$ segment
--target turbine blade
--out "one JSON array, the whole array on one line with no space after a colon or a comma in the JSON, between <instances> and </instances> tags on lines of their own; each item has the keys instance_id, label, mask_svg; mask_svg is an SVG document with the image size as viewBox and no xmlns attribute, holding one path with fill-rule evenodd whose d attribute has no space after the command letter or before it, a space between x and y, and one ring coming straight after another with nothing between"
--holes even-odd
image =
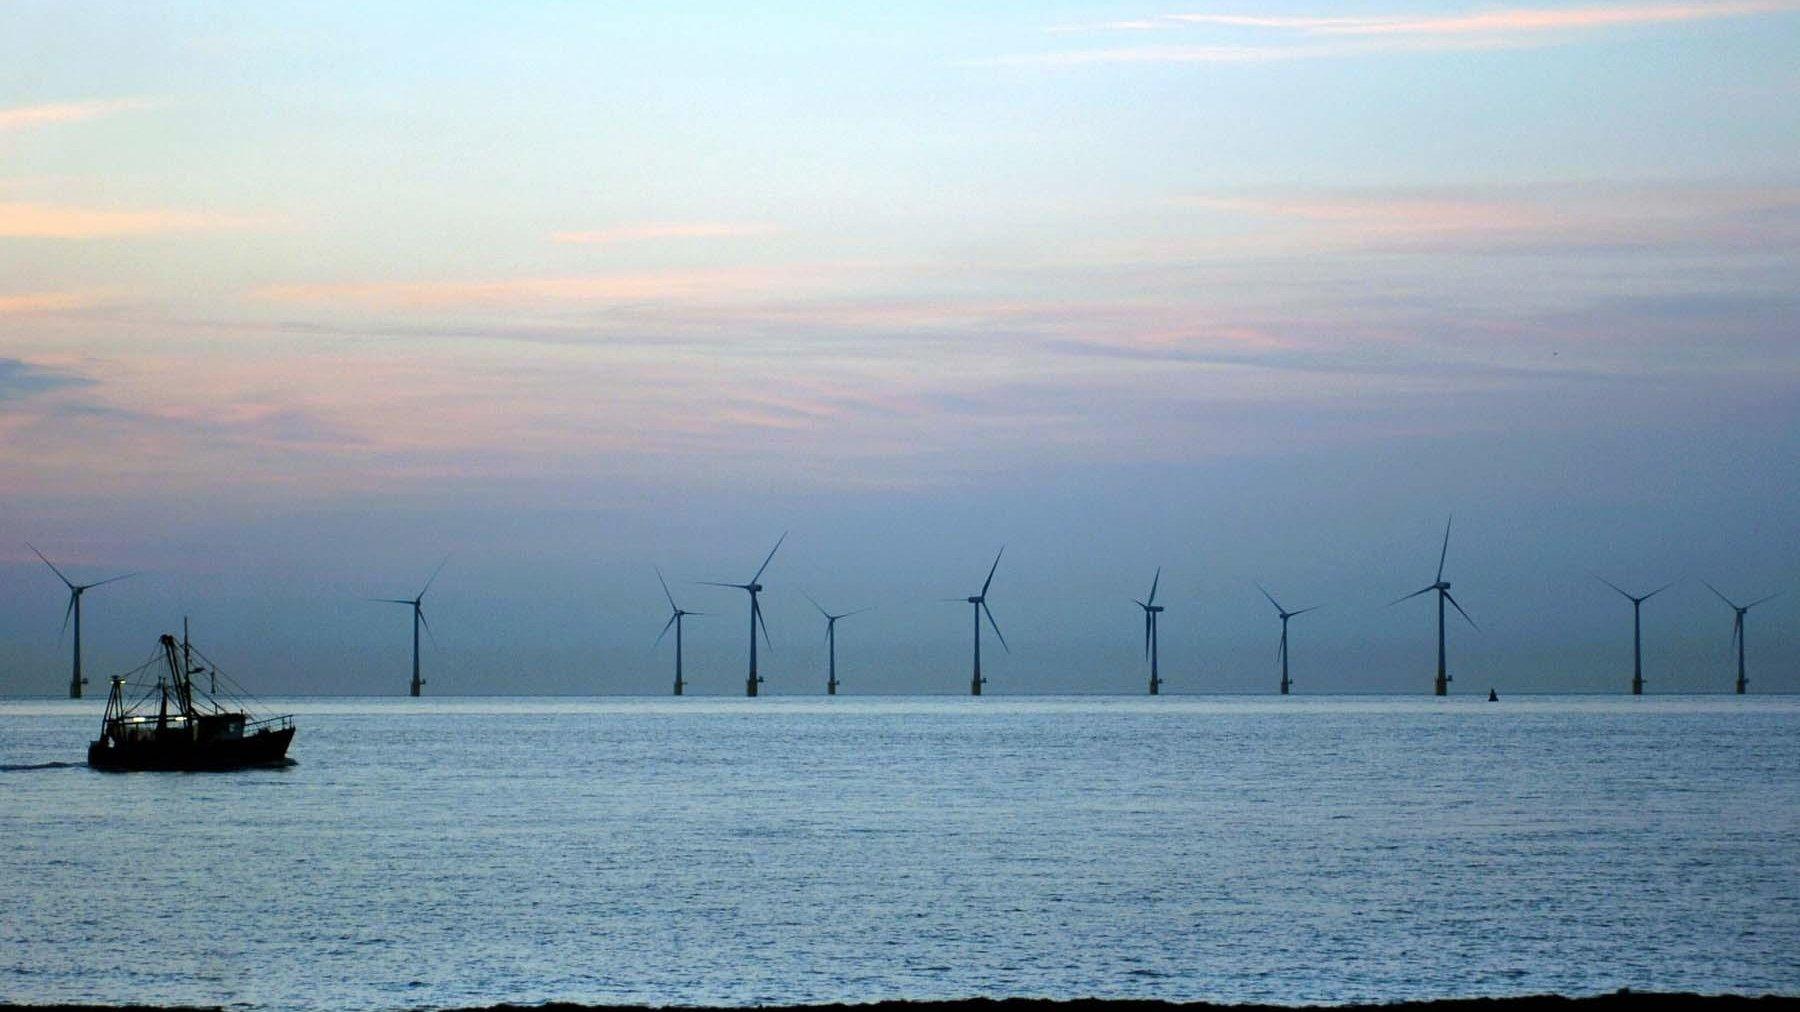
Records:
<instances>
[{"instance_id":1,"label":"turbine blade","mask_svg":"<svg viewBox=\"0 0 1800 1012\"><path fill-rule=\"evenodd\" d=\"M1161 567L1159 566L1153 579L1153 583L1146 603L1154 604L1155 599L1160 579L1160 575Z\"/></svg>"},{"instance_id":2,"label":"turbine blade","mask_svg":"<svg viewBox=\"0 0 1800 1012\"><path fill-rule=\"evenodd\" d=\"M1144 612L1144 653L1146 658L1150 656L1151 636L1151 632L1153 613L1146 608Z\"/></svg>"},{"instance_id":3,"label":"turbine blade","mask_svg":"<svg viewBox=\"0 0 1800 1012\"><path fill-rule=\"evenodd\" d=\"M33 546L27 543L28 546L71 590L76 586L46 557Z\"/></svg>"},{"instance_id":4,"label":"turbine blade","mask_svg":"<svg viewBox=\"0 0 1800 1012\"><path fill-rule=\"evenodd\" d=\"M1445 597L1465 619L1471 626L1479 631L1479 627L1450 593L1446 591L1444 594Z\"/></svg>"},{"instance_id":5,"label":"turbine blade","mask_svg":"<svg viewBox=\"0 0 1800 1012\"><path fill-rule=\"evenodd\" d=\"M759 603L755 603L753 598L753 615L762 630L766 646L772 653L773 647Z\"/></svg>"},{"instance_id":6,"label":"turbine blade","mask_svg":"<svg viewBox=\"0 0 1800 1012\"><path fill-rule=\"evenodd\" d=\"M869 612L875 610L875 606L869 606L846 613L836 617L840 619Z\"/></svg>"},{"instance_id":7,"label":"turbine blade","mask_svg":"<svg viewBox=\"0 0 1800 1012\"><path fill-rule=\"evenodd\" d=\"M680 615L679 611L675 614L672 614L653 644L653 651L660 645L670 628L674 626Z\"/></svg>"},{"instance_id":8,"label":"turbine blade","mask_svg":"<svg viewBox=\"0 0 1800 1012\"><path fill-rule=\"evenodd\" d=\"M1751 602L1744 607L1746 611L1768 601L1781 596L1783 592L1777 592Z\"/></svg>"},{"instance_id":9,"label":"turbine blade","mask_svg":"<svg viewBox=\"0 0 1800 1012\"><path fill-rule=\"evenodd\" d=\"M1437 575L1436 582L1441 582L1446 559L1447 559L1447 550L1453 516L1447 518L1446 527Z\"/></svg>"},{"instance_id":10,"label":"turbine blade","mask_svg":"<svg viewBox=\"0 0 1800 1012\"><path fill-rule=\"evenodd\" d=\"M1010 653L1010 649L991 612L984 600L980 605L981 609L985 613L989 623L998 638L1006 652Z\"/></svg>"},{"instance_id":11,"label":"turbine blade","mask_svg":"<svg viewBox=\"0 0 1800 1012\"><path fill-rule=\"evenodd\" d=\"M980 596L985 597L990 586L999 562L1004 551L1004 545L997 554L993 564L980 592Z\"/></svg>"},{"instance_id":12,"label":"turbine blade","mask_svg":"<svg viewBox=\"0 0 1800 1012\"><path fill-rule=\"evenodd\" d=\"M1702 580L1703 584L1725 603L1734 609L1738 608L1734 603L1708 581Z\"/></svg>"},{"instance_id":13,"label":"turbine blade","mask_svg":"<svg viewBox=\"0 0 1800 1012\"><path fill-rule=\"evenodd\" d=\"M450 555L446 554L431 574L418 596L421 600L447 563Z\"/></svg>"},{"instance_id":14,"label":"turbine blade","mask_svg":"<svg viewBox=\"0 0 1800 1012\"><path fill-rule=\"evenodd\" d=\"M750 584L740 584L709 581L697 581L701 585L749 590Z\"/></svg>"},{"instance_id":15,"label":"turbine blade","mask_svg":"<svg viewBox=\"0 0 1800 1012\"><path fill-rule=\"evenodd\" d=\"M61 630L59 632L59 638L58 642L59 646L66 635L71 616L74 609L77 597L76 593L72 589L68 604L65 610L65 615Z\"/></svg>"},{"instance_id":16,"label":"turbine blade","mask_svg":"<svg viewBox=\"0 0 1800 1012\"><path fill-rule=\"evenodd\" d=\"M778 540L755 574L749 582L753 584L758 581L778 550L788 533L784 532Z\"/></svg>"},{"instance_id":17,"label":"turbine blade","mask_svg":"<svg viewBox=\"0 0 1800 1012\"><path fill-rule=\"evenodd\" d=\"M1294 612L1287 613L1287 617L1290 618L1316 610L1324 606L1320 605L1321 606L1310 606Z\"/></svg>"},{"instance_id":18,"label":"turbine blade","mask_svg":"<svg viewBox=\"0 0 1800 1012\"><path fill-rule=\"evenodd\" d=\"M1389 603L1390 607L1404 601L1421 595L1436 589L1435 585L1429 586L1420 590L1404 596Z\"/></svg>"},{"instance_id":19,"label":"turbine blade","mask_svg":"<svg viewBox=\"0 0 1800 1012\"><path fill-rule=\"evenodd\" d=\"M1285 613L1285 610L1259 582L1257 586L1259 590L1272 605L1278 610L1276 611Z\"/></svg>"},{"instance_id":20,"label":"turbine blade","mask_svg":"<svg viewBox=\"0 0 1800 1012\"><path fill-rule=\"evenodd\" d=\"M1668 589L1674 585L1673 582L1662 586L1638 599L1639 602L1645 601Z\"/></svg>"},{"instance_id":21,"label":"turbine blade","mask_svg":"<svg viewBox=\"0 0 1800 1012\"><path fill-rule=\"evenodd\" d=\"M663 575L658 567L653 567L658 575L659 581L672 610L678 612L680 611L679 607L675 601Z\"/></svg>"},{"instance_id":22,"label":"turbine blade","mask_svg":"<svg viewBox=\"0 0 1800 1012\"><path fill-rule=\"evenodd\" d=\"M425 629L434 646L437 646L434 632L431 628L421 606L415 605L420 622Z\"/></svg>"},{"instance_id":23,"label":"turbine blade","mask_svg":"<svg viewBox=\"0 0 1800 1012\"><path fill-rule=\"evenodd\" d=\"M133 577L140 574L136 572L132 572L87 585L84 589L91 589L115 582Z\"/></svg>"},{"instance_id":24,"label":"turbine blade","mask_svg":"<svg viewBox=\"0 0 1800 1012\"><path fill-rule=\"evenodd\" d=\"M803 591L803 596L823 615L829 620L836 618L830 615L810 594Z\"/></svg>"},{"instance_id":25,"label":"turbine blade","mask_svg":"<svg viewBox=\"0 0 1800 1012\"><path fill-rule=\"evenodd\" d=\"M1731 648L1735 651L1742 636L1744 619L1743 615L1740 613L1735 615L1733 631L1731 643Z\"/></svg>"},{"instance_id":26,"label":"turbine blade","mask_svg":"<svg viewBox=\"0 0 1800 1012\"><path fill-rule=\"evenodd\" d=\"M412 606L415 602L409 599L364 599L370 602L377 603L394 603Z\"/></svg>"},{"instance_id":27,"label":"turbine blade","mask_svg":"<svg viewBox=\"0 0 1800 1012\"><path fill-rule=\"evenodd\" d=\"M1643 600L1634 597L1622 588L1594 572L1594 577L1601 582L1614 590L1629 600ZM1645 595L1647 597L1652 595Z\"/></svg>"}]
</instances>

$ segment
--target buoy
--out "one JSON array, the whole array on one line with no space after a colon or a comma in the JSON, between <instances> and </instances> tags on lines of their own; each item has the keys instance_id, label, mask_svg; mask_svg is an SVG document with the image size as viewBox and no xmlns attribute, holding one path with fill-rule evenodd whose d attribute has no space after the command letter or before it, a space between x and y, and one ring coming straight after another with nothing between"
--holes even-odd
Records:
<instances>
[{"instance_id":1,"label":"buoy","mask_svg":"<svg viewBox=\"0 0 1800 1012\"><path fill-rule=\"evenodd\" d=\"M1490 688L1490 691L1488 701L1493 702L1500 700L1497 693L1494 689Z\"/></svg>"}]
</instances>

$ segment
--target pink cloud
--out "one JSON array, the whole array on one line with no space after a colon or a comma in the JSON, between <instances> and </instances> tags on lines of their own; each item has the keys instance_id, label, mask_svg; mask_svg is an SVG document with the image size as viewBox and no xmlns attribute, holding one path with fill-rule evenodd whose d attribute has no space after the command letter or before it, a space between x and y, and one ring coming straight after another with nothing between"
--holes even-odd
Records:
<instances>
[{"instance_id":1,"label":"pink cloud","mask_svg":"<svg viewBox=\"0 0 1800 1012\"><path fill-rule=\"evenodd\" d=\"M1249 241L1286 234L1307 244L1428 248L1450 251L1541 246L1666 246L1701 243L1779 248L1794 242L1792 229L1782 224L1800 201L1800 192L1790 188L1572 187L1547 186L1489 192L1399 191L1330 191L1193 196L1180 199L1182 206L1261 224Z\"/></svg>"},{"instance_id":2,"label":"pink cloud","mask_svg":"<svg viewBox=\"0 0 1800 1012\"><path fill-rule=\"evenodd\" d=\"M1042 65L1057 66L1116 63L1187 63L1238 64L1280 62L1326 55L1344 55L1348 50L1338 47L1289 47L1161 45L1004 56L976 62L981 65L1014 66Z\"/></svg>"},{"instance_id":3,"label":"pink cloud","mask_svg":"<svg viewBox=\"0 0 1800 1012\"><path fill-rule=\"evenodd\" d=\"M59 123L82 121L124 111L150 108L154 103L142 98L122 98L48 104L0 109L0 131L12 130Z\"/></svg>"},{"instance_id":4,"label":"pink cloud","mask_svg":"<svg viewBox=\"0 0 1800 1012\"><path fill-rule=\"evenodd\" d=\"M1168 15L1166 19L1179 23L1292 30L1329 35L1461 35L1556 31L1681 22L1779 12L1796 9L1792 0L1749 0L1737 2L1577 7L1566 9L1538 9L1524 8L1435 17L1380 16L1376 17L1274 17L1200 13Z\"/></svg>"},{"instance_id":5,"label":"pink cloud","mask_svg":"<svg viewBox=\"0 0 1800 1012\"><path fill-rule=\"evenodd\" d=\"M674 299L700 299L726 295L776 291L781 286L813 280L822 272L802 270L745 269L678 270L579 276L511 278L490 280L399 282L346 282L266 286L251 293L254 298L287 303L350 302L389 308L441 308L458 306L647 301Z\"/></svg>"},{"instance_id":6,"label":"pink cloud","mask_svg":"<svg viewBox=\"0 0 1800 1012\"><path fill-rule=\"evenodd\" d=\"M1506 231L1553 227L1561 218L1538 204L1520 201L1394 196L1310 196L1244 197L1194 197L1184 202L1191 206L1261 217L1353 226L1361 230L1393 235Z\"/></svg>"},{"instance_id":7,"label":"pink cloud","mask_svg":"<svg viewBox=\"0 0 1800 1012\"><path fill-rule=\"evenodd\" d=\"M712 238L734 238L769 234L775 231L771 226L753 223L668 223L632 224L597 230L558 232L551 235L551 241L564 244L604 244L661 239Z\"/></svg>"},{"instance_id":8,"label":"pink cloud","mask_svg":"<svg viewBox=\"0 0 1800 1012\"><path fill-rule=\"evenodd\" d=\"M79 308L97 303L104 298L104 293L96 291L61 291L0 294L0 316L51 312Z\"/></svg>"},{"instance_id":9,"label":"pink cloud","mask_svg":"<svg viewBox=\"0 0 1800 1012\"><path fill-rule=\"evenodd\" d=\"M1068 51L1004 57L985 62L996 64L1076 65L1106 63L1251 63L1403 52L1507 48L1556 42L1574 34L1607 29L1670 24L1798 11L1800 0L1723 0L1713 3L1595 5L1561 9L1517 8L1428 17L1408 15L1344 16L1293 16L1197 12L1056 28L1053 32L1146 31L1209 27L1291 33L1306 41L1265 45L1183 44Z\"/></svg>"},{"instance_id":10,"label":"pink cloud","mask_svg":"<svg viewBox=\"0 0 1800 1012\"><path fill-rule=\"evenodd\" d=\"M266 220L209 213L166 210L112 210L33 203L0 203L0 237L21 238L87 239L238 229L266 224Z\"/></svg>"}]
</instances>

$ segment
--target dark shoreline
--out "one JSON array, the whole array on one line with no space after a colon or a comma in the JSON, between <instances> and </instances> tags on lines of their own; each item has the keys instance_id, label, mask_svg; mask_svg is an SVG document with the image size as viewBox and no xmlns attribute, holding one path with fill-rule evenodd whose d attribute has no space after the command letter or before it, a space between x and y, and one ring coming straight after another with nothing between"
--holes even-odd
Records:
<instances>
[{"instance_id":1,"label":"dark shoreline","mask_svg":"<svg viewBox=\"0 0 1800 1012\"><path fill-rule=\"evenodd\" d=\"M1548 1008L1565 1012L1629 1012L1633 1010L1755 1010L1800 1009L1800 995L1714 995L1621 991L1610 994L1573 998L1551 994L1503 998L1462 998L1370 1004L1294 1005L1238 1004L1119 999L972 999L953 1001L888 1000L857 1004L708 1006L588 1005L561 1002L538 1005L503 1004L474 1007L440 1008L432 1012L648 1012L665 1009L687 1012L927 1012L1211 1012L1290 1012L1297 1009L1328 1009L1338 1012L1527 1012ZM127 1012L223 1012L223 1006L133 1005L32 1005L0 1004L0 1010ZM413 1007L413 1012L422 1012L433 1007Z\"/></svg>"}]
</instances>

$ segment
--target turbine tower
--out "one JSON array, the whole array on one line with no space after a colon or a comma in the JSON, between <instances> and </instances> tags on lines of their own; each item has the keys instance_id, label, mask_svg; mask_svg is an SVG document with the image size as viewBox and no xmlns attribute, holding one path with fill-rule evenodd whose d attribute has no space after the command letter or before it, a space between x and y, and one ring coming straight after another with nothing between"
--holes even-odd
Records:
<instances>
[{"instance_id":1,"label":"turbine tower","mask_svg":"<svg viewBox=\"0 0 1800 1012\"><path fill-rule=\"evenodd\" d=\"M70 580L34 546L27 545L62 581L70 592L69 602L65 612L63 631L67 631L72 616L74 626L72 671L68 698L81 699L87 681L83 674L81 648L81 598L85 591L138 574L130 573L87 584L76 584Z\"/></svg>"},{"instance_id":2,"label":"turbine tower","mask_svg":"<svg viewBox=\"0 0 1800 1012\"><path fill-rule=\"evenodd\" d=\"M657 574L672 611L669 621L665 624L652 649L662 641L672 625L675 631L675 675L673 694L678 697L684 695L682 619L689 616L702 616L706 614L688 611L680 608L675 601L658 567Z\"/></svg>"},{"instance_id":3,"label":"turbine tower","mask_svg":"<svg viewBox=\"0 0 1800 1012\"><path fill-rule=\"evenodd\" d=\"M410 606L412 610L412 673L410 685L410 696L419 697L425 681L421 676L420 657L420 630L422 626L435 642L435 635L431 632L422 610L422 600L448 560L447 556L432 573L416 597L411 599L370 599L379 603L392 603Z\"/></svg>"},{"instance_id":4,"label":"turbine tower","mask_svg":"<svg viewBox=\"0 0 1800 1012\"><path fill-rule=\"evenodd\" d=\"M835 623L842 619L871 610L867 608L859 609L855 611L833 615L825 610L818 602L807 595L808 599L827 621L827 626L825 639L828 647L828 672L827 695L837 695L838 682L835 672Z\"/></svg>"},{"instance_id":5,"label":"turbine tower","mask_svg":"<svg viewBox=\"0 0 1800 1012\"><path fill-rule=\"evenodd\" d=\"M1745 616L1749 610L1779 595L1772 594L1743 606L1738 606L1707 581L1701 581L1734 611L1733 643L1737 656L1737 676L1735 688L1736 694L1743 695L1747 690L1747 682L1745 660Z\"/></svg>"},{"instance_id":6,"label":"turbine tower","mask_svg":"<svg viewBox=\"0 0 1800 1012\"><path fill-rule=\"evenodd\" d=\"M1632 595L1604 578L1596 575L1596 578L1633 603L1634 647L1634 670L1631 686L1632 695L1642 695L1644 682L1642 674L1641 655L1641 604L1672 586L1667 584L1641 596Z\"/></svg>"},{"instance_id":7,"label":"turbine tower","mask_svg":"<svg viewBox=\"0 0 1800 1012\"><path fill-rule=\"evenodd\" d=\"M1281 623L1281 634L1278 651L1281 668L1280 695L1290 695L1291 680L1289 674L1289 640L1288 621L1294 617L1315 610L1321 606L1311 606L1291 612L1285 610L1264 587L1258 584L1258 588L1276 609Z\"/></svg>"},{"instance_id":8,"label":"turbine tower","mask_svg":"<svg viewBox=\"0 0 1800 1012\"><path fill-rule=\"evenodd\" d=\"M1158 618L1165 608L1155 604L1156 595L1160 578L1160 566L1153 578L1153 583L1146 600L1133 602L1144 611L1145 627L1145 650L1149 665L1149 685L1148 690L1150 695L1159 695L1161 682L1159 675L1158 659L1159 655L1158 626Z\"/></svg>"},{"instance_id":9,"label":"turbine tower","mask_svg":"<svg viewBox=\"0 0 1800 1012\"><path fill-rule=\"evenodd\" d=\"M750 628L749 665L746 686L746 696L753 698L758 696L760 684L763 680L758 673L757 660L757 630L760 625L765 642L770 641L760 608L758 595L764 588L758 581L787 536L785 531L749 582L742 584L708 582L704 585L736 588L744 590L750 595Z\"/></svg>"},{"instance_id":10,"label":"turbine tower","mask_svg":"<svg viewBox=\"0 0 1800 1012\"><path fill-rule=\"evenodd\" d=\"M961 600L973 607L974 630L973 671L971 685L971 694L979 697L982 693L982 686L985 682L981 672L981 618L985 611L989 623L1005 650L1010 654L1010 650L986 603L986 596L1004 549L998 552L979 594ZM953 598L945 600L957 601Z\"/></svg>"},{"instance_id":11,"label":"turbine tower","mask_svg":"<svg viewBox=\"0 0 1800 1012\"><path fill-rule=\"evenodd\" d=\"M1447 686L1452 679L1447 672L1445 650L1445 611L1444 606L1446 601L1458 611L1473 628L1479 628L1450 593L1451 584L1443 579L1443 573L1452 521L1447 519L1446 527L1437 575L1433 584L1390 603L1391 606L1414 597L1434 591L1437 591L1437 670L1433 693L1438 696L1447 696Z\"/></svg>"}]
</instances>

